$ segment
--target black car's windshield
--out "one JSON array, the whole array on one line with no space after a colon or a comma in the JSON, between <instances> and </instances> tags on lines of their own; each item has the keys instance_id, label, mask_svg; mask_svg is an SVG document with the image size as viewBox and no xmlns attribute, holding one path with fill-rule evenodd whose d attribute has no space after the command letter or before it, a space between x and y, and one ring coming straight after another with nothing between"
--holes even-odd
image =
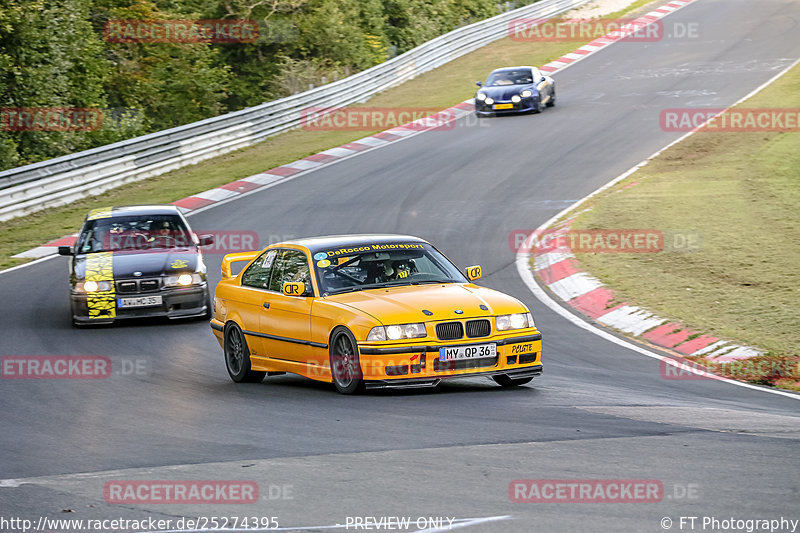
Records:
<instances>
[{"instance_id":1,"label":"black car's windshield","mask_svg":"<svg viewBox=\"0 0 800 533\"><path fill-rule=\"evenodd\" d=\"M131 250L145 250L184 247L193 245L192 236L179 216L164 214L157 215L138 215L101 218L87 221L75 247L76 253L86 253Z\"/></svg>"},{"instance_id":2,"label":"black car's windshield","mask_svg":"<svg viewBox=\"0 0 800 533\"><path fill-rule=\"evenodd\" d=\"M527 84L533 83L532 73L530 69L521 69L517 70L512 70L493 72L486 81L486 86L505 86Z\"/></svg>"},{"instance_id":3,"label":"black car's windshield","mask_svg":"<svg viewBox=\"0 0 800 533\"><path fill-rule=\"evenodd\" d=\"M341 247L317 252L313 255L318 279L323 295L404 285L435 283L467 282L466 278L455 266L433 247L425 243L384 243L377 242L351 247Z\"/></svg>"}]
</instances>

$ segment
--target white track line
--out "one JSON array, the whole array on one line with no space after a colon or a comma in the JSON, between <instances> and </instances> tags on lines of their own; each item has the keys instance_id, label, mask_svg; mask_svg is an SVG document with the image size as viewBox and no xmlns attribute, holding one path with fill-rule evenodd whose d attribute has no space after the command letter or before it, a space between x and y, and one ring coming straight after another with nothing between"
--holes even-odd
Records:
<instances>
[{"instance_id":1,"label":"white track line","mask_svg":"<svg viewBox=\"0 0 800 533\"><path fill-rule=\"evenodd\" d=\"M518 252L516 256L516 264L519 275L537 299L553 311L577 326L587 330L611 342L634 351L651 358L668 361L667 363L695 374L702 375L703 371L686 365L626 340L621 339L614 335L589 323L583 318L567 310L554 300L539 286L534 277L530 264L530 251ZM591 198L621 181L634 173L667 150L702 129L712 119L709 119L703 126L687 133L619 176L555 215L534 231L526 240L531 239L534 234L542 234L552 225ZM769 389L722 377L718 380L737 386L800 400L800 395L786 391ZM730 109L751 98L782 77L800 63L800 59L796 59L791 65L725 110Z\"/></svg>"}]
</instances>

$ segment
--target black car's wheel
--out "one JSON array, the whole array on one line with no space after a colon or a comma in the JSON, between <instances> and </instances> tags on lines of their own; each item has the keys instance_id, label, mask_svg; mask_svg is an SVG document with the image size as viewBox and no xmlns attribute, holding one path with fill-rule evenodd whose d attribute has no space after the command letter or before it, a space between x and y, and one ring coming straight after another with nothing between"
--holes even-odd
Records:
<instances>
[{"instance_id":1,"label":"black car's wheel","mask_svg":"<svg viewBox=\"0 0 800 533\"><path fill-rule=\"evenodd\" d=\"M553 87L551 95L551 97L548 101L546 105L548 107L554 107L556 104L556 92L555 87Z\"/></svg>"},{"instance_id":2,"label":"black car's wheel","mask_svg":"<svg viewBox=\"0 0 800 533\"><path fill-rule=\"evenodd\" d=\"M260 382L264 377L266 373L251 370L250 354L246 342L244 335L238 325L232 323L225 327L224 338L224 352L226 367L231 378L235 382Z\"/></svg>"},{"instance_id":3,"label":"black car's wheel","mask_svg":"<svg viewBox=\"0 0 800 533\"><path fill-rule=\"evenodd\" d=\"M201 320L210 320L213 316L213 301L209 292L206 297L206 309L205 313L201 316Z\"/></svg>"},{"instance_id":4,"label":"black car's wheel","mask_svg":"<svg viewBox=\"0 0 800 533\"><path fill-rule=\"evenodd\" d=\"M511 378L506 375L500 375L496 376L493 376L493 380L502 387L514 387L523 385L529 383L533 379L532 377L518 378Z\"/></svg>"},{"instance_id":5,"label":"black car's wheel","mask_svg":"<svg viewBox=\"0 0 800 533\"><path fill-rule=\"evenodd\" d=\"M330 360L333 382L337 390L343 394L353 394L363 388L362 373L359 360L357 344L352 334L345 328L337 328L331 336L330 353Z\"/></svg>"}]
</instances>

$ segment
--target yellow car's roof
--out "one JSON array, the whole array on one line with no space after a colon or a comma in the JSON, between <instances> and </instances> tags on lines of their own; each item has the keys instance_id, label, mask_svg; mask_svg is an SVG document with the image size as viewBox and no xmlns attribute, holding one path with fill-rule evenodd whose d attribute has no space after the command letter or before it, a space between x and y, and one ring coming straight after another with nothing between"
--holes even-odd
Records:
<instances>
[{"instance_id":1,"label":"yellow car's roof","mask_svg":"<svg viewBox=\"0 0 800 533\"><path fill-rule=\"evenodd\" d=\"M355 247L377 243L387 244L398 243L419 243L430 244L426 241L417 237L407 235L387 234L352 234L350 235L337 235L313 237L292 240L279 243L272 246L279 246L288 244L302 246L308 248L313 253L317 251L340 247Z\"/></svg>"}]
</instances>

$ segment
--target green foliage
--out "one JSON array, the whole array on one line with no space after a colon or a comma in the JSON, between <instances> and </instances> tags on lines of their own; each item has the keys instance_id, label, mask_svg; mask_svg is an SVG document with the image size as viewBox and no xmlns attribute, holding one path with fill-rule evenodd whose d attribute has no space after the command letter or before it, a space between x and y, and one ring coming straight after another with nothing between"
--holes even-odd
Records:
<instances>
[{"instance_id":1,"label":"green foliage","mask_svg":"<svg viewBox=\"0 0 800 533\"><path fill-rule=\"evenodd\" d=\"M89 0L4 0L0 6L0 108L52 108L56 107L101 108L106 104L104 85L108 72L109 63L103 56L103 44L89 22ZM33 162L92 147L91 136L85 132L29 131L3 131L0 135L0 169Z\"/></svg>"},{"instance_id":2,"label":"green foliage","mask_svg":"<svg viewBox=\"0 0 800 533\"><path fill-rule=\"evenodd\" d=\"M196 121L306 90L370 67L455 28L498 14L498 5L492 0L0 0L0 107L95 107L103 112L103 126L94 131L0 131L0 170L9 168ZM260 31L256 41L239 43L113 42L103 33L109 20L172 20L247 19L257 22Z\"/></svg>"}]
</instances>

